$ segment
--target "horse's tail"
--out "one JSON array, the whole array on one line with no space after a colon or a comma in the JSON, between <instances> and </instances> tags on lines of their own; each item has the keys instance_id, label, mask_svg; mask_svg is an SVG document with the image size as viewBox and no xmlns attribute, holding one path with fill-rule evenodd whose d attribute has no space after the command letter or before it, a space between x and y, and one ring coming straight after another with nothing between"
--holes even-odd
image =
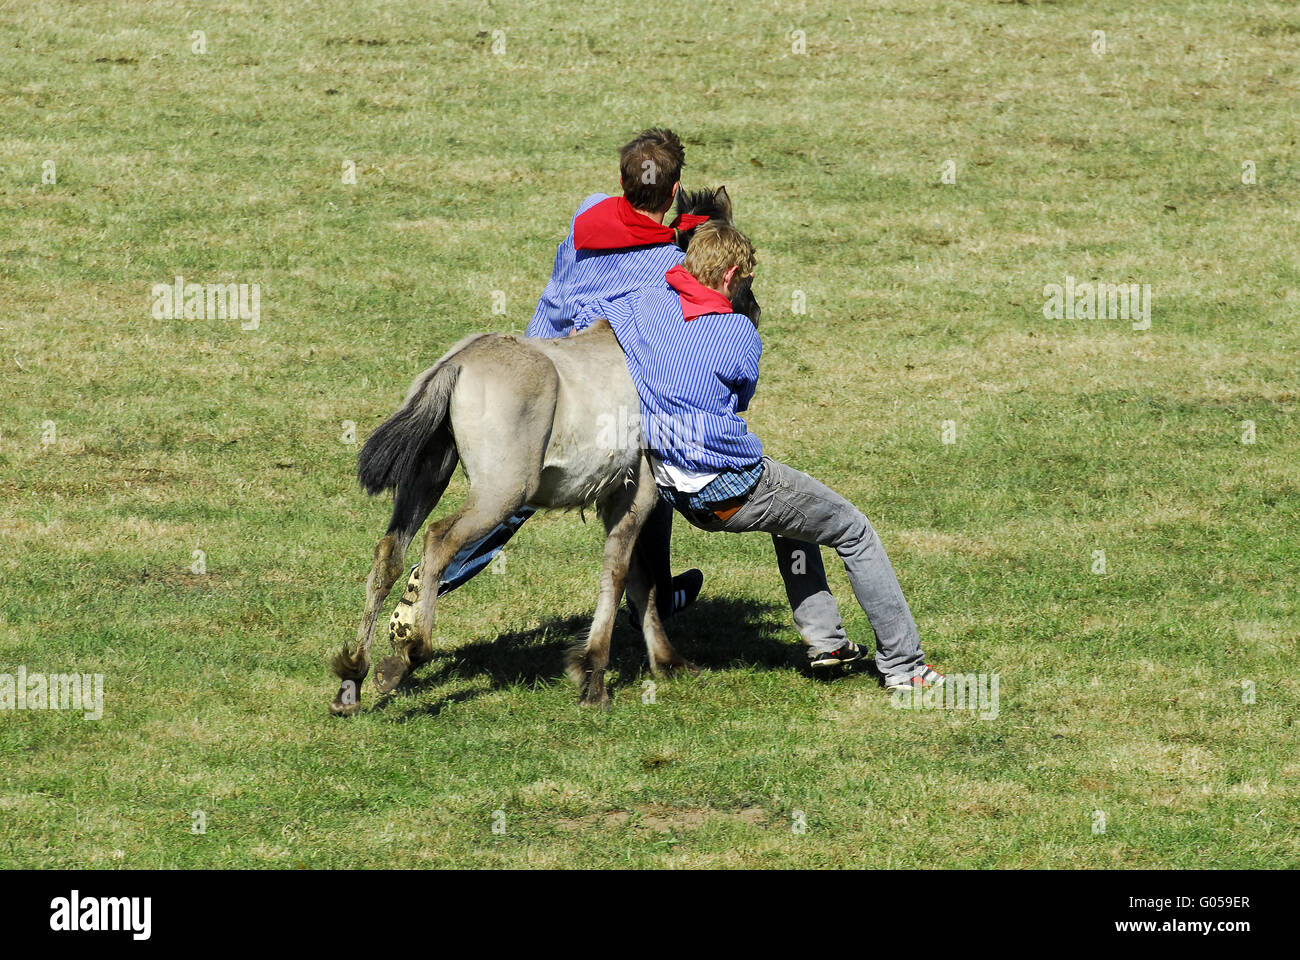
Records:
<instances>
[{"instance_id":1,"label":"horse's tail","mask_svg":"<svg viewBox=\"0 0 1300 960\"><path fill-rule=\"evenodd\" d=\"M372 495L391 489L396 490L393 518L389 529L418 529L440 498L459 460L459 455L449 419L451 396L462 368L456 356L478 336L473 336L459 342L436 364L419 375L413 383L402 406L369 437L359 454L358 478L365 491Z\"/></svg>"}]
</instances>

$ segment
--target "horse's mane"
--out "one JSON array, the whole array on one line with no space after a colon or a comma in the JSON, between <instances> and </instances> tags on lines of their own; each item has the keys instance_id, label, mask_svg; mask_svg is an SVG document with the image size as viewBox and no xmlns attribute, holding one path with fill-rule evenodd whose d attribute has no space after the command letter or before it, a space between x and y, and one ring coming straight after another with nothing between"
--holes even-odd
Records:
<instances>
[{"instance_id":1,"label":"horse's mane","mask_svg":"<svg viewBox=\"0 0 1300 960\"><path fill-rule=\"evenodd\" d=\"M676 202L676 213L681 214L693 214L706 216L710 219L717 219L730 222L729 200L720 199L717 190L705 189L690 191L683 188L678 191ZM676 243L685 252L695 228L678 232ZM725 188L721 189L725 197Z\"/></svg>"},{"instance_id":2,"label":"horse's mane","mask_svg":"<svg viewBox=\"0 0 1300 960\"><path fill-rule=\"evenodd\" d=\"M676 210L678 214L686 213L707 215L711 218L726 219L726 212L717 199L715 191L707 188L695 191L683 189L679 189L676 201Z\"/></svg>"}]
</instances>

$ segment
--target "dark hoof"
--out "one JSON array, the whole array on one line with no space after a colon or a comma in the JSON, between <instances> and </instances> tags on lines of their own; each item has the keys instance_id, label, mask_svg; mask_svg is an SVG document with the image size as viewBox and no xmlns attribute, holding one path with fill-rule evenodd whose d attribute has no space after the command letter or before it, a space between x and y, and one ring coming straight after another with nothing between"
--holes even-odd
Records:
<instances>
[{"instance_id":1,"label":"dark hoof","mask_svg":"<svg viewBox=\"0 0 1300 960\"><path fill-rule=\"evenodd\" d=\"M353 680L343 680L336 696L330 705L330 715L345 717L356 715L360 709L360 682Z\"/></svg>"},{"instance_id":2,"label":"dark hoof","mask_svg":"<svg viewBox=\"0 0 1300 960\"><path fill-rule=\"evenodd\" d=\"M686 672L692 676L699 676L701 670L689 660L678 660L673 662L658 664L656 670L651 671L658 676L669 677Z\"/></svg>"},{"instance_id":3,"label":"dark hoof","mask_svg":"<svg viewBox=\"0 0 1300 960\"><path fill-rule=\"evenodd\" d=\"M588 676L585 683L580 686L581 697L578 704L583 707L609 709L610 701L603 671L598 674L594 673Z\"/></svg>"},{"instance_id":4,"label":"dark hoof","mask_svg":"<svg viewBox=\"0 0 1300 960\"><path fill-rule=\"evenodd\" d=\"M377 667L375 673L375 681L377 689L380 694L386 694L395 689L405 677L409 669L405 661L396 656L390 656L382 661Z\"/></svg>"}]
</instances>

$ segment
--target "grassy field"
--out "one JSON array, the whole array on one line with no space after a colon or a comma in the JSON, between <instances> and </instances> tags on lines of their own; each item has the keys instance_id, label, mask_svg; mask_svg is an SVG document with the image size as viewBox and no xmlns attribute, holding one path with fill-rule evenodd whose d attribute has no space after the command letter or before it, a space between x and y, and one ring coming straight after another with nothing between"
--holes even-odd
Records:
<instances>
[{"instance_id":1,"label":"grassy field","mask_svg":"<svg viewBox=\"0 0 1300 960\"><path fill-rule=\"evenodd\" d=\"M1300 572L1300 250L1296 222L1300 12L1284 2L983 2L587 4L571 20L547 3L51 3L0 3L0 672L102 673L103 719L66 711L0 711L0 867L1282 867L1300 862L1296 579ZM675 529L674 567L706 570L703 600L669 627L703 675L661 682L644 704L645 652L622 618L615 636L614 709L583 712L562 673L563 651L594 608L601 536L589 513L535 517L491 570L441 604L435 633L443 654L395 696L348 722L329 718L329 657L355 630L373 546L390 503L363 497L353 477L359 441L397 406L411 378L468 331L524 328L574 206L589 192L616 189L616 146L650 124L671 124L688 143L687 187L726 184L760 258L755 290L764 307L764 377L748 419L770 453L825 480L868 512L892 557L933 663L945 672L999 675L999 715L897 709L869 676L808 680L768 541ZM1150 329L1120 319L1046 318L1044 287L1067 279L1151 285ZM155 318L150 290L175 279L260 285L260 321ZM871 640L839 564L827 559L851 637Z\"/></svg>"}]
</instances>

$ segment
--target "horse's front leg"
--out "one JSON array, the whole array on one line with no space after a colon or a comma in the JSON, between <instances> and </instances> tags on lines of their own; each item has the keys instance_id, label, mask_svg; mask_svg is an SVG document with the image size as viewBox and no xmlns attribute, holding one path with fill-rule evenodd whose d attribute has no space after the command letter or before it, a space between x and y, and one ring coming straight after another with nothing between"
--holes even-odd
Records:
<instances>
[{"instance_id":1,"label":"horse's front leg","mask_svg":"<svg viewBox=\"0 0 1300 960\"><path fill-rule=\"evenodd\" d=\"M698 675L698 668L679 654L669 640L658 611L657 583L647 568L646 559L641 556L639 551L634 550L630 565L626 588L629 599L638 609L645 612L642 616L642 628L652 674L658 678L682 670Z\"/></svg>"},{"instance_id":2,"label":"horse's front leg","mask_svg":"<svg viewBox=\"0 0 1300 960\"><path fill-rule=\"evenodd\" d=\"M579 688L581 705L607 707L609 699L605 684L614 619L622 597L635 542L658 496L648 465L642 457L636 482L619 486L598 505L607 533L599 599L586 644L572 650L567 671Z\"/></svg>"}]
</instances>

